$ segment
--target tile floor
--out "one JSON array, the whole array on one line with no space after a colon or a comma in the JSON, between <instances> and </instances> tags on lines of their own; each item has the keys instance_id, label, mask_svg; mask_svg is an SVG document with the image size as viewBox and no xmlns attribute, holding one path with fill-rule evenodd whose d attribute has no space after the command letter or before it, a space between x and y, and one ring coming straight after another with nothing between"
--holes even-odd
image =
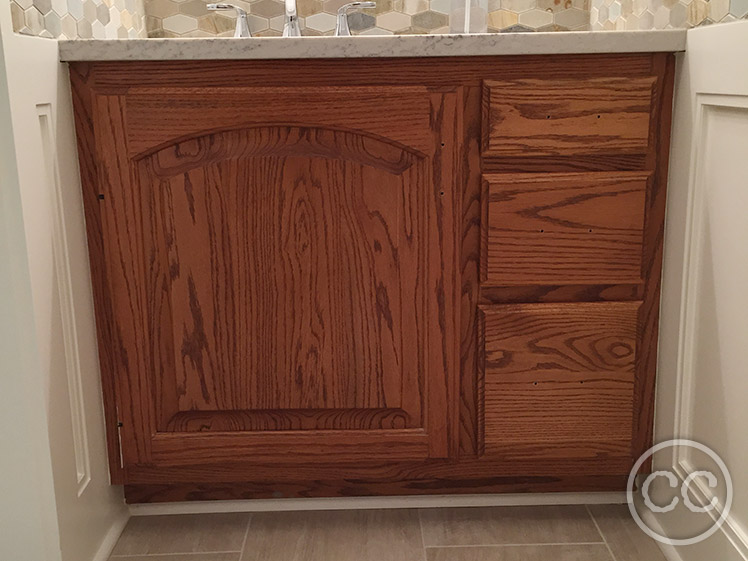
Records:
<instances>
[{"instance_id":1,"label":"tile floor","mask_svg":"<svg viewBox=\"0 0 748 561\"><path fill-rule=\"evenodd\" d=\"M110 561L666 561L654 542L639 530L630 517L626 505L592 505L586 506L499 507L433 509L239 513L133 517L115 547Z\"/></svg>"}]
</instances>

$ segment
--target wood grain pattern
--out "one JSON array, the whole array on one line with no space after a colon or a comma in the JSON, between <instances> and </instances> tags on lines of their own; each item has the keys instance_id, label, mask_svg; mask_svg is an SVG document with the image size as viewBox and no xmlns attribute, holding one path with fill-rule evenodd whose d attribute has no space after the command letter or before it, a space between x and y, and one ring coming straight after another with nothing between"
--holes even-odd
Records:
<instances>
[{"instance_id":1,"label":"wood grain pattern","mask_svg":"<svg viewBox=\"0 0 748 561\"><path fill-rule=\"evenodd\" d=\"M481 91L479 87L465 88L464 103L464 152L461 159L460 178L462 186L462 231L460 259L460 295L461 299L460 356L460 457L471 457L481 454L482 443L480 438L483 400L481 394L483 384L477 377L478 350L477 346L479 279L481 220L481 170L480 159Z\"/></svg>"},{"instance_id":2,"label":"wood grain pattern","mask_svg":"<svg viewBox=\"0 0 748 561\"><path fill-rule=\"evenodd\" d=\"M308 117L320 127L266 124L296 110L297 97L287 97L288 111L276 102L253 111L237 129L203 133L209 123L196 117L223 107L196 91L175 91L159 122L153 112L135 110L143 96L98 96L97 153L117 155L103 160L102 185L106 218L103 229L115 298L114 315L122 347L118 373L125 464L177 465L235 460L316 461L347 458L370 459L386 454L398 460L452 456L457 448L457 351L455 303L456 239L453 168L462 143L454 139L459 120L456 93L431 93L424 89L387 90L388 97L402 108L388 125L369 111L370 128L337 115L371 104L372 88L356 92L344 88L332 98L340 102ZM247 90L224 99L227 115L256 92ZM193 115L181 129L174 123ZM371 132L388 130L389 139Z\"/></svg>"},{"instance_id":3,"label":"wood grain pattern","mask_svg":"<svg viewBox=\"0 0 748 561\"><path fill-rule=\"evenodd\" d=\"M323 497L388 496L442 494L452 495L484 493L580 492L620 491L625 489L627 476L588 475L584 476L531 476L521 475L501 476L494 473L473 477L469 475L433 478L428 472L409 479L400 474L389 479L354 476L344 479L329 478L318 470L319 479L304 473L293 480L256 478L251 481L239 482L227 482L128 484L124 488L127 503L152 503L181 501L232 500ZM590 471L580 464L579 469Z\"/></svg>"},{"instance_id":4,"label":"wood grain pattern","mask_svg":"<svg viewBox=\"0 0 748 561\"><path fill-rule=\"evenodd\" d=\"M615 284L597 285L593 284L579 285L527 285L505 286L480 286L479 304L543 302L551 303L570 302L620 301L643 300L643 287L639 284Z\"/></svg>"},{"instance_id":5,"label":"wood grain pattern","mask_svg":"<svg viewBox=\"0 0 748 561\"><path fill-rule=\"evenodd\" d=\"M421 58L371 58L352 63L351 59L230 60L224 61L117 61L92 63L92 69L96 76L95 87L101 93L122 93L133 87L205 87L228 86L235 87L278 86L295 88L301 85L322 86L398 85L439 86L480 86L484 80L503 80L508 76L518 79L532 79L542 76L546 79L579 79L621 77L651 77L654 72L653 59L656 55L644 53L610 54L542 55Z\"/></svg>"},{"instance_id":6,"label":"wood grain pattern","mask_svg":"<svg viewBox=\"0 0 748 561\"><path fill-rule=\"evenodd\" d=\"M572 79L519 79L500 81L486 81L484 87L484 110L483 149L484 155L497 156L518 156L530 154L541 156L557 155L624 154L645 154L648 148L655 77L631 79L615 77L587 79L583 82Z\"/></svg>"},{"instance_id":7,"label":"wood grain pattern","mask_svg":"<svg viewBox=\"0 0 748 561\"><path fill-rule=\"evenodd\" d=\"M80 175L86 225L87 243L93 295L96 326L99 343L97 347L102 384L102 393L110 480L112 484L122 484L124 477L120 447L119 422L117 412L116 369L115 342L115 330L112 300L107 279L99 195L98 176L98 160L95 143L93 105L93 94L89 82L94 80L86 63L72 66L70 73L75 125L77 137Z\"/></svg>"},{"instance_id":8,"label":"wood grain pattern","mask_svg":"<svg viewBox=\"0 0 748 561\"><path fill-rule=\"evenodd\" d=\"M520 457L529 454L537 455L542 448L550 456L572 457L576 454L588 455L611 454L628 458L633 417L633 396L639 302L599 302L597 303L527 304L481 307L483 350L481 363L485 379L485 438L487 455Z\"/></svg>"},{"instance_id":9,"label":"wood grain pattern","mask_svg":"<svg viewBox=\"0 0 748 561\"><path fill-rule=\"evenodd\" d=\"M307 126L314 129L328 128L358 133L357 143L367 142L360 136L366 134L411 151L433 154L434 148L429 125L429 90L422 86L398 87L386 96L381 87L305 87L287 88L253 87L249 89L230 87L177 88L170 86L159 88L130 88L125 99L128 118L127 145L130 155L134 157L172 143L176 139L193 136L198 131L244 130L248 127L279 125L286 126ZM259 146L252 150L256 155L259 149L271 154L294 139L258 137ZM333 154L337 146L327 144L327 155Z\"/></svg>"},{"instance_id":10,"label":"wood grain pattern","mask_svg":"<svg viewBox=\"0 0 748 561\"><path fill-rule=\"evenodd\" d=\"M273 61L187 61L78 63L71 65L107 423L112 480L126 482L129 502L294 496L602 490L623 489L632 458L651 441L657 322L673 62L669 54L626 54L423 59L315 60ZM417 172L428 186L417 206L430 220L420 231L414 218L406 227L427 237L426 268L418 280L429 302L390 298L386 305L403 313L431 304L436 313L424 324L428 362L419 363L413 384L396 386L396 374L352 380L326 373L342 364L387 364L385 357L411 355L390 336L397 328L363 319L361 331L338 329L342 341L380 340L349 351L334 349L324 337L301 337L306 348L323 349L327 362L308 354L301 364L318 368L323 380L301 386L312 401L299 400L301 393L256 394L263 376L238 359L259 343L230 347L228 309L260 309L245 297L253 291L281 294L266 283L259 287L238 283L194 284L206 339L196 338L199 315L179 303L191 298L189 275L235 274L226 264L238 259L243 266L259 258L246 232L227 236L219 226L210 235L216 244L174 244L206 231L189 209L231 217L232 228L253 212L239 209L241 200L281 209L279 199L256 198L240 189L260 162L288 166L290 176L309 178L347 177L348 169L362 169L384 187ZM630 436L602 442L568 437L566 456L544 441L522 445L491 443L493 453L483 456L486 384L479 363L479 304L609 302L640 302L634 379L602 378L597 389L617 404L622 386L632 386ZM620 175L651 174L642 205L639 277L587 279L579 282L530 279L480 284L480 260L487 256L480 175ZM533 150L481 154L483 83L518 84L541 79L563 88L572 83L580 92L543 101L549 90L525 99L538 112L545 106L559 111L560 151L543 152L543 121L527 139ZM342 262L378 273L391 297L406 242L387 240L393 250L366 261L367 251L351 252L331 265L342 286L319 285L329 300L344 293L352 278ZM626 123L601 112L612 135L586 143L564 123L575 122L599 137L589 118L591 84L603 92L593 103L630 112ZM362 198L345 185L337 200L366 211L377 208L386 229L401 220L388 211L407 208L402 201ZM321 251L297 268L277 244L267 256L294 281L328 259ZM301 192L293 216L327 216L323 199L294 183L287 192ZM194 191L239 170L243 174L230 201L217 201L217 188ZM267 447L280 434L291 447L319 446L307 462ZM323 457L335 444L322 438L325 433L356 434L344 456ZM309 219L302 228L283 224L288 239L326 239ZM356 247L381 239L371 218L363 234L355 229ZM386 317L379 299L373 314L371 293L357 289L369 318ZM249 230L272 242L273 213L254 213L268 228ZM590 404L585 394L565 393L582 384L553 379L560 393ZM216 350L242 377L209 368ZM332 307L323 307L321 316L301 315L314 326L330 326ZM121 418L126 467L119 471L118 422ZM428 395L403 407L398 396L419 394L425 381ZM266 358L267 365L296 362L302 355ZM133 343L144 333L155 333L151 347ZM138 321L114 321L122 314L138 315ZM291 377L269 380L290 389ZM170 205L179 210L179 227L175 228ZM229 259L198 258L198 250ZM256 315L262 329L277 324ZM236 435L258 435L237 445ZM239 322L239 332L247 339L247 322ZM651 116L643 134L646 103ZM335 392L345 384L356 392ZM151 371L167 375L130 376ZM150 180L140 185L144 168Z\"/></svg>"},{"instance_id":11,"label":"wood grain pattern","mask_svg":"<svg viewBox=\"0 0 748 561\"><path fill-rule=\"evenodd\" d=\"M163 263L153 289L166 286L171 330L164 338L173 341L172 387L162 390L164 396L178 396L177 411L355 409L402 408L404 427L422 426L419 332L423 329L415 319L428 313L419 306L423 294L418 282L425 263L425 249L420 243L424 220L418 192L429 177L421 159L372 139L360 146L351 133L309 133L330 141L326 146L369 148L363 155L341 147L334 158L317 156L321 151L297 141L307 133L299 128L260 128L211 135L173 145L139 163L139 182L150 192L154 223L158 226L152 248ZM182 165L167 165L185 153L205 155ZM278 146L281 135L286 142L271 154L257 154L251 148ZM383 165L372 165L376 155ZM212 150L222 159L209 157Z\"/></svg>"},{"instance_id":12,"label":"wood grain pattern","mask_svg":"<svg viewBox=\"0 0 748 561\"><path fill-rule=\"evenodd\" d=\"M659 314L665 223L666 203L675 64L675 57L663 54L654 57L655 72L661 77L656 87L657 101L653 114L653 122L657 124L651 132L651 145L653 149L648 155L648 167L654 171L654 179L647 198L643 256L644 302L640 311L638 328L641 335L634 393L634 406L635 420L632 432L632 457L637 458L652 446L654 432L655 399L659 321ZM641 466L644 473L651 469L651 458Z\"/></svg>"},{"instance_id":13,"label":"wood grain pattern","mask_svg":"<svg viewBox=\"0 0 748 561\"><path fill-rule=\"evenodd\" d=\"M484 176L484 212L481 272L481 285L606 284L640 283L641 279L644 209L649 174L645 171L577 174L508 174Z\"/></svg>"},{"instance_id":14,"label":"wood grain pattern","mask_svg":"<svg viewBox=\"0 0 748 561\"><path fill-rule=\"evenodd\" d=\"M146 284L148 261L144 253L143 234L145 230L142 199L126 152L121 144L127 127L122 96L96 96L93 101L95 148L98 158L97 188L102 221L103 254L112 309L113 327L112 340L108 341L115 358L114 375L117 386L117 410L120 427L120 445L123 463L127 464L135 459L148 464L151 460L150 436L155 428L152 406L142 407L142 403L154 395L153 378L148 374L159 357L150 355L150 346L143 341L143 336L149 332L148 303L149 297Z\"/></svg>"},{"instance_id":15,"label":"wood grain pattern","mask_svg":"<svg viewBox=\"0 0 748 561\"><path fill-rule=\"evenodd\" d=\"M332 463L299 463L259 462L253 466L251 477L246 476L246 463L236 460L213 464L179 465L173 466L131 465L126 468L128 480L142 484L211 483L236 483L247 481L281 484L307 482L307 487L313 487L318 481L348 481L351 486L363 481L421 489L421 493L447 488L453 482L466 489L499 482L510 483L509 478L544 477L554 480L582 475L628 474L632 464L628 454L603 454L593 457L588 454L569 457L550 452L547 445L542 448L528 449L522 457L505 459L500 457L442 459L393 461L386 455L363 462L349 460ZM599 449L620 451L620 445L607 446L599 442Z\"/></svg>"}]
</instances>

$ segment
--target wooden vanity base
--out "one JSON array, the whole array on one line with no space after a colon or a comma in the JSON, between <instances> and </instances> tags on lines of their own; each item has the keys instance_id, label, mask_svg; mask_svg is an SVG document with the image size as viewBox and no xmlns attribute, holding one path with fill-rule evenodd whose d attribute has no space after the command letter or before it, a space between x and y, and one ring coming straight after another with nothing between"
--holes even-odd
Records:
<instances>
[{"instance_id":1,"label":"wooden vanity base","mask_svg":"<svg viewBox=\"0 0 748 561\"><path fill-rule=\"evenodd\" d=\"M112 481L124 485L127 502L300 497L623 490L631 466L652 441L660 281L674 63L672 54L637 54L342 60L103 62L70 64L96 312Z\"/></svg>"}]
</instances>

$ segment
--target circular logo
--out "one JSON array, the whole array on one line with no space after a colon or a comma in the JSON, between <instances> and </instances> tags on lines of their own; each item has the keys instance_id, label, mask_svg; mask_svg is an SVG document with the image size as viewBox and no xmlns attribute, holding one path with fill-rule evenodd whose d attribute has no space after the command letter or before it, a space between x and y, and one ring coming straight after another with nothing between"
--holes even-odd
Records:
<instances>
[{"instance_id":1,"label":"circular logo","mask_svg":"<svg viewBox=\"0 0 748 561\"><path fill-rule=\"evenodd\" d=\"M729 514L733 498L733 486L730 474L724 461L710 448L700 443L684 439L674 439L657 444L644 453L633 466L628 479L627 488L627 502L632 516L639 527L652 538L662 543L674 546L686 546L700 542L708 538L720 528ZM658 533L646 524L635 507L633 489L636 478L643 463L656 453L666 448L688 447L700 451L711 459L719 468L726 492L724 506L719 517L710 514L713 524L696 536L685 538L669 538ZM706 505L695 504L691 499L689 488L692 483L699 478L703 478L710 489L717 488L720 480L713 472L706 470L695 470L683 477L680 486L680 496L676 496L666 505L655 504L650 495L650 487L658 477L665 478L672 489L678 488L680 479L675 472L668 470L653 471L647 476L641 487L641 492L644 506L654 513L667 513L675 510L680 501L690 512L708 514L717 508L719 502L716 496Z\"/></svg>"}]
</instances>

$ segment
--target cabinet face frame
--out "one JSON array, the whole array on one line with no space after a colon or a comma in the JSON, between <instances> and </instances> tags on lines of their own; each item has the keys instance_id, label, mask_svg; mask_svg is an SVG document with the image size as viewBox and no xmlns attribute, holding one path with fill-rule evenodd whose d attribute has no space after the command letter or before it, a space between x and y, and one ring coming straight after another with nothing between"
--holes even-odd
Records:
<instances>
[{"instance_id":1,"label":"cabinet face frame","mask_svg":"<svg viewBox=\"0 0 748 561\"><path fill-rule=\"evenodd\" d=\"M631 452L635 456L649 446L652 428L657 323L674 61L672 54L652 54L474 57L418 59L369 59L352 64L350 60L116 62L70 64L96 311L112 482L139 481L125 488L129 502L194 499L293 496L326 496L358 494L398 494L598 490L622 489L626 477L595 475L596 465L577 461L557 461L546 465L548 475L526 477L526 466L482 461L482 383L477 374L478 304L510 303L643 300L638 326L642 341L635 382L635 414ZM459 462L372 462L365 465L308 466L286 470L271 466L259 468L253 483L241 483L241 467L226 466L220 473L195 465L156 470L145 466L123 470L119 458L115 374L117 338L111 324L111 296L106 289L98 193L98 164L95 151L92 107L96 98L107 95L124 95L133 88L243 86L291 87L303 84L313 87L336 86L424 86L461 92L461 127L463 142L457 173L461 219L460 248L456 260L459 273L459 397ZM644 242L643 282L635 284L479 286L481 173L589 172L653 171L651 190L647 192ZM535 79L540 75L543 79L654 78L652 115L647 153L493 157L481 155L482 93L484 81ZM608 473L625 472L631 457L602 459ZM355 488L350 485L351 478L359 481Z\"/></svg>"}]
</instances>

